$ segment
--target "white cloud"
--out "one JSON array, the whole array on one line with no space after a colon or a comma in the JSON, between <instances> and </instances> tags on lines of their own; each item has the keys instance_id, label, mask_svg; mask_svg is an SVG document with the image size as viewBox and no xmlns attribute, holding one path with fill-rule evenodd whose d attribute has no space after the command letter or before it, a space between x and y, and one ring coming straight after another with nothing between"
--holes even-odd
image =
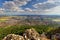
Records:
<instances>
[{"instance_id":1,"label":"white cloud","mask_svg":"<svg viewBox=\"0 0 60 40\"><path fill-rule=\"evenodd\" d=\"M18 9L19 9L18 6L17 7L13 1L11 1L7 2L7 1L3 4L3 8L7 10L14 11Z\"/></svg>"},{"instance_id":2,"label":"white cloud","mask_svg":"<svg viewBox=\"0 0 60 40\"><path fill-rule=\"evenodd\" d=\"M49 9L50 13L58 13L56 14L60 13L60 6L59 6Z\"/></svg>"},{"instance_id":3,"label":"white cloud","mask_svg":"<svg viewBox=\"0 0 60 40\"><path fill-rule=\"evenodd\" d=\"M56 0L48 0L48 1L41 3L34 4L33 7L40 10L44 10L52 8L60 5L60 2Z\"/></svg>"},{"instance_id":4,"label":"white cloud","mask_svg":"<svg viewBox=\"0 0 60 40\"><path fill-rule=\"evenodd\" d=\"M13 1L5 2L3 5L3 7L6 11L10 11L12 13L13 12L20 12L17 14L22 13L25 14L23 13L34 14L49 14L56 13L54 14L59 13L60 13L60 10L59 12L60 9L60 5L59 7L60 3L59 5L60 2L56 1L58 0L49 0L45 2L41 3L34 4L33 7L37 9L24 8L26 9L23 10L20 6L26 5L29 1L32 1L30 0L14 0ZM14 13L16 14L18 13Z\"/></svg>"},{"instance_id":5,"label":"white cloud","mask_svg":"<svg viewBox=\"0 0 60 40\"><path fill-rule=\"evenodd\" d=\"M43 11L42 10L40 14L45 15L60 15L60 6L56 6L56 7L49 9L47 9Z\"/></svg>"},{"instance_id":6,"label":"white cloud","mask_svg":"<svg viewBox=\"0 0 60 40\"><path fill-rule=\"evenodd\" d=\"M14 12L12 11L21 12L25 11L21 9L23 8L19 7L27 4L27 2L32 1L30 0L14 0L12 1L8 1L7 3L7 0L4 4L3 2L3 8L7 11L9 11Z\"/></svg>"},{"instance_id":7,"label":"white cloud","mask_svg":"<svg viewBox=\"0 0 60 40\"><path fill-rule=\"evenodd\" d=\"M44 10L52 8L58 5L55 4L47 3L39 3L32 6L39 10Z\"/></svg>"},{"instance_id":8,"label":"white cloud","mask_svg":"<svg viewBox=\"0 0 60 40\"><path fill-rule=\"evenodd\" d=\"M26 11L32 12L33 10L29 8L25 8L25 12Z\"/></svg>"},{"instance_id":9,"label":"white cloud","mask_svg":"<svg viewBox=\"0 0 60 40\"><path fill-rule=\"evenodd\" d=\"M53 14L56 15L60 15L60 0L48 0L48 2L52 3L56 3L54 4L58 5L52 8L46 10L48 10L48 13L45 14L51 14L49 15Z\"/></svg>"},{"instance_id":10,"label":"white cloud","mask_svg":"<svg viewBox=\"0 0 60 40\"><path fill-rule=\"evenodd\" d=\"M35 9L37 14L55 14L53 13L58 14L60 13L60 0L48 0L48 1L41 3L34 4L33 7L35 8L37 9Z\"/></svg>"},{"instance_id":11,"label":"white cloud","mask_svg":"<svg viewBox=\"0 0 60 40\"><path fill-rule=\"evenodd\" d=\"M4 13L4 9L2 8L0 8L0 13Z\"/></svg>"},{"instance_id":12,"label":"white cloud","mask_svg":"<svg viewBox=\"0 0 60 40\"><path fill-rule=\"evenodd\" d=\"M13 0L16 5L20 6L25 5L30 1L32 0Z\"/></svg>"},{"instance_id":13,"label":"white cloud","mask_svg":"<svg viewBox=\"0 0 60 40\"><path fill-rule=\"evenodd\" d=\"M51 3L55 3L57 1L53 0L49 0L46 2Z\"/></svg>"}]
</instances>

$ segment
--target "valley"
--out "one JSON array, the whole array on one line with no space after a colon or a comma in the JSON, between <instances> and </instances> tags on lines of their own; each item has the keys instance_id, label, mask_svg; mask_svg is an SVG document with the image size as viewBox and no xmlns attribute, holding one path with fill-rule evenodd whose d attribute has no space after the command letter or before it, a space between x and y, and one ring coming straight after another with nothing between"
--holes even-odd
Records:
<instances>
[{"instance_id":1,"label":"valley","mask_svg":"<svg viewBox=\"0 0 60 40\"><path fill-rule=\"evenodd\" d=\"M17 34L17 35L23 35L24 32L25 32L26 29L30 29L33 28L32 30L35 29L39 33L39 35L43 35L43 38L42 38L42 36L41 36L42 39L46 37L47 40L52 40L52 38L55 40L56 39L58 38L59 39L60 36L59 36L60 35L60 31L59 30L60 30L60 16L52 16L52 17L47 15L47 16L46 15L44 16L44 15L22 15L22 16L2 16L0 17L0 40L2 40L6 36L9 34L13 35L13 34ZM53 35L54 35L54 37L56 37L56 38L53 38ZM59 37L57 37L57 33ZM43 35L44 32L44 35ZM44 35L46 35L44 36ZM33 35L32 35L33 36ZM31 39L31 38L30 38Z\"/></svg>"}]
</instances>

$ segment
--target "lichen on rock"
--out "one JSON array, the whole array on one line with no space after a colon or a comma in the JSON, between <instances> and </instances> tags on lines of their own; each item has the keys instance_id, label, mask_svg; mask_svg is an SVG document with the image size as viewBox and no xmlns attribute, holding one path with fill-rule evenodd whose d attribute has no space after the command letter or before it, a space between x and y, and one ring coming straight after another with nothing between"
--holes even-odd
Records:
<instances>
[{"instance_id":1,"label":"lichen on rock","mask_svg":"<svg viewBox=\"0 0 60 40\"><path fill-rule=\"evenodd\" d=\"M13 34L10 34L6 36L6 38L5 36L3 40L24 40L24 38L22 36Z\"/></svg>"},{"instance_id":2,"label":"lichen on rock","mask_svg":"<svg viewBox=\"0 0 60 40\"><path fill-rule=\"evenodd\" d=\"M40 36L38 32L36 32L36 30L32 28L33 29L27 29L23 35L25 39L34 40L40 40Z\"/></svg>"}]
</instances>

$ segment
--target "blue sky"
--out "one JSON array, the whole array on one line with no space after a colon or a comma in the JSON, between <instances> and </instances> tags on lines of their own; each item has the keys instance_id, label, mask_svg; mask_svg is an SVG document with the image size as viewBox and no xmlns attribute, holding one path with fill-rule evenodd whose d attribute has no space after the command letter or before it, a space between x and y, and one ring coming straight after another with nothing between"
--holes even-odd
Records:
<instances>
[{"instance_id":1,"label":"blue sky","mask_svg":"<svg viewBox=\"0 0 60 40\"><path fill-rule=\"evenodd\" d=\"M33 0L29 2L24 6L21 7L26 8L28 7L31 8L35 8L31 5L33 5L37 3L41 3L46 1L48 0Z\"/></svg>"},{"instance_id":2,"label":"blue sky","mask_svg":"<svg viewBox=\"0 0 60 40\"><path fill-rule=\"evenodd\" d=\"M13 13L14 15L16 14L16 15L23 14L23 15L27 15L28 14L30 15L30 14L33 15L34 14L35 15L36 14L36 15L60 15L60 11L59 10L60 10L60 0L0 0L0 16L2 14L6 15L6 14L12 15ZM14 13L16 13L14 14Z\"/></svg>"},{"instance_id":3,"label":"blue sky","mask_svg":"<svg viewBox=\"0 0 60 40\"><path fill-rule=\"evenodd\" d=\"M27 5L22 6L23 8L28 7L32 8L32 5L38 3L48 1L46 0L31 0L31 1L26 4ZM0 4L1 8L3 4L5 1L14 1L12 0L0 0Z\"/></svg>"},{"instance_id":4,"label":"blue sky","mask_svg":"<svg viewBox=\"0 0 60 40\"><path fill-rule=\"evenodd\" d=\"M0 0L0 6L2 6L5 1L13 1L11 0Z\"/></svg>"}]
</instances>

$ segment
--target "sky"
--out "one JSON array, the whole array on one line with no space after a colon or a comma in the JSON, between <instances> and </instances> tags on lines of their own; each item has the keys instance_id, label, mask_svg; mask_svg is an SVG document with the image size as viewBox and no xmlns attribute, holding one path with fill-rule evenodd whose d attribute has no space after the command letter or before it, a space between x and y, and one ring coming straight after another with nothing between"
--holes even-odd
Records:
<instances>
[{"instance_id":1,"label":"sky","mask_svg":"<svg viewBox=\"0 0 60 40\"><path fill-rule=\"evenodd\" d=\"M60 0L0 0L0 15L60 15Z\"/></svg>"}]
</instances>

